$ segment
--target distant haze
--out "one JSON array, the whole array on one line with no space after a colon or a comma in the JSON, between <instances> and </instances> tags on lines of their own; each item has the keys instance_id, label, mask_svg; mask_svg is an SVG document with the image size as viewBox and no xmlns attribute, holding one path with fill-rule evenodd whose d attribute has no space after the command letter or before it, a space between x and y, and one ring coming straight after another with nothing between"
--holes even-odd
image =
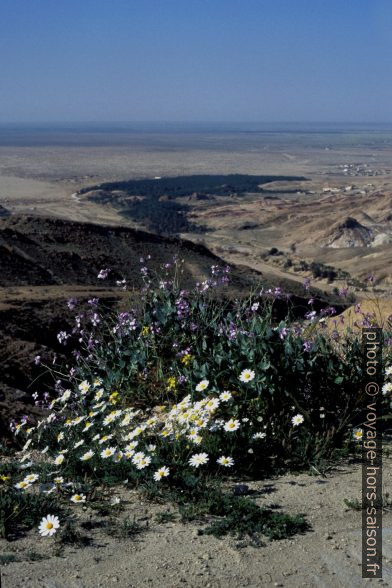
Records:
<instances>
[{"instance_id":1,"label":"distant haze","mask_svg":"<svg viewBox=\"0 0 392 588\"><path fill-rule=\"evenodd\" d=\"M0 0L0 122L144 121L191 122L279 121L356 122L379 123L392 120L392 2L387 0L56 0Z\"/></svg>"}]
</instances>

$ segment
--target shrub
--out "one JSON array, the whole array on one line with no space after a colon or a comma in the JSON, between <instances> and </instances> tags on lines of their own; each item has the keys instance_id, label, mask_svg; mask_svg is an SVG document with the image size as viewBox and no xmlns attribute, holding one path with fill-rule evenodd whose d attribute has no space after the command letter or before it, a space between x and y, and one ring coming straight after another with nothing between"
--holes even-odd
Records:
<instances>
[{"instance_id":1,"label":"shrub","mask_svg":"<svg viewBox=\"0 0 392 588\"><path fill-rule=\"evenodd\" d=\"M41 451L41 460L49 485L59 473L75 484L73 491L89 493L97 482L111 484L126 480L158 497L163 486L178 503L180 487L190 504L181 504L183 516L196 516L205 502L204 484L232 473L258 476L290 469L316 466L351 446L352 428L362 422L362 353L359 339L352 333L330 335L324 322L334 309L324 309L319 317L312 309L303 323L292 322L289 316L278 324L272 319L275 300L284 296L280 289L255 291L248 298L235 301L225 299L222 293L228 281L228 268L213 266L211 278L197 284L192 292L183 290L180 285L181 263L176 259L162 270L162 276L154 277L144 265L140 268L146 282L139 307L113 315L100 308L96 299L90 300L86 308L80 307L72 333L59 333L59 339L65 343L80 342L80 347L75 350L76 364L56 381L55 392L49 397L48 414L34 427L24 420L16 425L16 432L25 442L22 452L26 460L32 448ZM239 505L246 510L246 520L255 516L253 507L219 497L225 516ZM275 529L284 524L286 532L291 523L258 510L265 531L270 519ZM60 483L60 490L65 496L69 490ZM104 278L110 272L104 269L100 274ZM226 523L221 523L218 532L223 532Z\"/></svg>"}]
</instances>

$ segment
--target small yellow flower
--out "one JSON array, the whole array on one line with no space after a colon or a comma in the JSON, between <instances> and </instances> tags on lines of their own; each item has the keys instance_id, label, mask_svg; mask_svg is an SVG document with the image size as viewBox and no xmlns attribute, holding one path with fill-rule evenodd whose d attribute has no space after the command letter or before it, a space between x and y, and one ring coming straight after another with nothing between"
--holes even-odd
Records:
<instances>
[{"instance_id":1,"label":"small yellow flower","mask_svg":"<svg viewBox=\"0 0 392 588\"><path fill-rule=\"evenodd\" d=\"M181 358L181 362L186 366L188 366L190 363L192 359L192 358L191 354L187 353Z\"/></svg>"},{"instance_id":2,"label":"small yellow flower","mask_svg":"<svg viewBox=\"0 0 392 588\"><path fill-rule=\"evenodd\" d=\"M167 389L170 390L175 390L177 385L176 378L174 377L169 377L167 381Z\"/></svg>"},{"instance_id":3,"label":"small yellow flower","mask_svg":"<svg viewBox=\"0 0 392 588\"><path fill-rule=\"evenodd\" d=\"M150 331L150 327L146 326L144 326L141 331L141 335L143 336L147 336L148 335Z\"/></svg>"},{"instance_id":4,"label":"small yellow flower","mask_svg":"<svg viewBox=\"0 0 392 588\"><path fill-rule=\"evenodd\" d=\"M110 404L116 404L118 400L117 399L117 398L119 394L117 391L110 393L109 400Z\"/></svg>"},{"instance_id":5,"label":"small yellow flower","mask_svg":"<svg viewBox=\"0 0 392 588\"><path fill-rule=\"evenodd\" d=\"M1 476L0 474L0 480L5 483L9 481L10 481L11 477L10 475L6 475L2 474Z\"/></svg>"}]
</instances>

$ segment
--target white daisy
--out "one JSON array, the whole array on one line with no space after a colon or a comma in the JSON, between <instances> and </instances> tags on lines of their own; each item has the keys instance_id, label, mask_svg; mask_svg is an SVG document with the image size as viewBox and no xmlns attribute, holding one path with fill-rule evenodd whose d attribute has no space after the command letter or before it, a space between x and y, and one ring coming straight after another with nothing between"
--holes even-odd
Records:
<instances>
[{"instance_id":1,"label":"white daisy","mask_svg":"<svg viewBox=\"0 0 392 588\"><path fill-rule=\"evenodd\" d=\"M359 428L355 428L357 429L354 429L352 435L353 433L353 438L358 441L362 440L363 436L363 430Z\"/></svg>"},{"instance_id":2,"label":"white daisy","mask_svg":"<svg viewBox=\"0 0 392 588\"><path fill-rule=\"evenodd\" d=\"M65 458L66 457L62 454L59 454L55 459L54 461L55 465L61 465L63 462Z\"/></svg>"},{"instance_id":3,"label":"white daisy","mask_svg":"<svg viewBox=\"0 0 392 588\"><path fill-rule=\"evenodd\" d=\"M136 465L136 468L140 470L145 468L149 466L151 462L151 457L147 456L146 456L143 458L139 459L135 465Z\"/></svg>"},{"instance_id":4,"label":"white daisy","mask_svg":"<svg viewBox=\"0 0 392 588\"><path fill-rule=\"evenodd\" d=\"M78 387L80 391L83 395L87 394L90 388L90 384L86 381L88 380L84 380Z\"/></svg>"},{"instance_id":5,"label":"white daisy","mask_svg":"<svg viewBox=\"0 0 392 588\"><path fill-rule=\"evenodd\" d=\"M114 436L111 434L109 435L105 435L100 438L102 439L99 439L99 444L102 444L111 439ZM94 439L95 441L95 438Z\"/></svg>"},{"instance_id":6,"label":"white daisy","mask_svg":"<svg viewBox=\"0 0 392 588\"><path fill-rule=\"evenodd\" d=\"M169 476L169 468L165 466L163 466L154 473L153 477L155 481L159 481L163 478Z\"/></svg>"},{"instance_id":7,"label":"white daisy","mask_svg":"<svg viewBox=\"0 0 392 588\"><path fill-rule=\"evenodd\" d=\"M229 391L225 391L221 393L219 397L222 402L227 402L232 398L232 394Z\"/></svg>"},{"instance_id":8,"label":"white daisy","mask_svg":"<svg viewBox=\"0 0 392 588\"><path fill-rule=\"evenodd\" d=\"M264 439L266 437L266 433L264 432L258 432L256 433L251 437L256 440L257 439Z\"/></svg>"},{"instance_id":9,"label":"white daisy","mask_svg":"<svg viewBox=\"0 0 392 588\"><path fill-rule=\"evenodd\" d=\"M390 382L383 384L382 389L383 395L386 395L392 391L392 383Z\"/></svg>"},{"instance_id":10,"label":"white daisy","mask_svg":"<svg viewBox=\"0 0 392 588\"><path fill-rule=\"evenodd\" d=\"M30 484L36 482L38 480L39 476L38 474L28 474L24 479L24 481Z\"/></svg>"},{"instance_id":11,"label":"white daisy","mask_svg":"<svg viewBox=\"0 0 392 588\"><path fill-rule=\"evenodd\" d=\"M205 379L199 382L196 387L196 391L201 392L199 391L204 391L208 386L209 385L209 381Z\"/></svg>"},{"instance_id":12,"label":"white daisy","mask_svg":"<svg viewBox=\"0 0 392 588\"><path fill-rule=\"evenodd\" d=\"M251 370L247 369L246 369L242 371L239 377L240 381L245 383L249 382L253 380L255 376L255 372Z\"/></svg>"},{"instance_id":13,"label":"white daisy","mask_svg":"<svg viewBox=\"0 0 392 588\"><path fill-rule=\"evenodd\" d=\"M194 454L189 460L189 464L193 467L197 468L201 465L205 465L209 460L208 454L204 453L199 453L201 454Z\"/></svg>"},{"instance_id":14,"label":"white daisy","mask_svg":"<svg viewBox=\"0 0 392 588\"><path fill-rule=\"evenodd\" d=\"M221 456L221 457L217 459L217 463L222 466L227 467L231 467L234 465L234 461L233 458L229 457Z\"/></svg>"},{"instance_id":15,"label":"white daisy","mask_svg":"<svg viewBox=\"0 0 392 588\"><path fill-rule=\"evenodd\" d=\"M303 423L304 421L304 417L302 416L304 415L298 414L294 416L293 416L291 420L293 426L297 426Z\"/></svg>"},{"instance_id":16,"label":"white daisy","mask_svg":"<svg viewBox=\"0 0 392 588\"><path fill-rule=\"evenodd\" d=\"M70 500L74 503L82 503L86 502L86 496L82 494L74 494L71 498Z\"/></svg>"},{"instance_id":17,"label":"white daisy","mask_svg":"<svg viewBox=\"0 0 392 588\"><path fill-rule=\"evenodd\" d=\"M212 412L216 410L220 403L218 398L210 398L212 399L208 400L205 406L208 411Z\"/></svg>"},{"instance_id":18,"label":"white daisy","mask_svg":"<svg viewBox=\"0 0 392 588\"><path fill-rule=\"evenodd\" d=\"M94 400L97 402L101 399L104 393L104 391L101 387L101 389L99 389L96 393L94 397Z\"/></svg>"},{"instance_id":19,"label":"white daisy","mask_svg":"<svg viewBox=\"0 0 392 588\"><path fill-rule=\"evenodd\" d=\"M112 456L116 453L116 448L114 447L107 447L102 451L100 455L104 459L108 458Z\"/></svg>"},{"instance_id":20,"label":"white daisy","mask_svg":"<svg viewBox=\"0 0 392 588\"><path fill-rule=\"evenodd\" d=\"M94 451L90 450L87 451L87 452L83 454L80 458L81 461L87 461L91 459L94 455Z\"/></svg>"},{"instance_id":21,"label":"white daisy","mask_svg":"<svg viewBox=\"0 0 392 588\"><path fill-rule=\"evenodd\" d=\"M28 489L26 488L30 487L30 483L29 483L24 480L15 484L14 486L16 489L23 490Z\"/></svg>"},{"instance_id":22,"label":"white daisy","mask_svg":"<svg viewBox=\"0 0 392 588\"><path fill-rule=\"evenodd\" d=\"M240 426L240 424L238 420L234 419L231 419L225 423L224 428L225 431L230 432L236 431Z\"/></svg>"},{"instance_id":23,"label":"white daisy","mask_svg":"<svg viewBox=\"0 0 392 588\"><path fill-rule=\"evenodd\" d=\"M49 514L40 521L39 528L39 532L41 536L51 536L55 534L57 530L60 526L59 520L57 516L51 515Z\"/></svg>"}]
</instances>

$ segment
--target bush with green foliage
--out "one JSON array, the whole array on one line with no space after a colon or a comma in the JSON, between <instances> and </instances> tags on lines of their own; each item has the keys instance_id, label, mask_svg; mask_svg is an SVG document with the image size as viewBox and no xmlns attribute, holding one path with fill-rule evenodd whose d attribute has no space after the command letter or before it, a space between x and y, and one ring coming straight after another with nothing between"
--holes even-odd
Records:
<instances>
[{"instance_id":1,"label":"bush with green foliage","mask_svg":"<svg viewBox=\"0 0 392 588\"><path fill-rule=\"evenodd\" d=\"M35 426L25 420L15 426L17 439L24 438L21 461L37 456L30 465L32 479L39 468L44 473L45 483L75 502L93 494L94 485L101 483L111 484L125 480L158 495L163 487L178 503L180 487L188 498L196 493L190 507L198 509L206 502L205 486L232 473L256 477L312 466L316 467L337 454L347 452L353 442L353 427L360 425L364 406L362 391L362 351L359 337L349 331L340 336L336 329L331 336L326 319L335 312L328 307L319 314L310 309L304 322L286 320L274 323L273 308L276 300L285 296L279 288L255 291L248 298L234 301L224 298L229 269L213 266L211 277L196 284L193 291L184 291L180 286L181 262L176 259L162 269L162 276L152 276L145 264L140 268L145 281L140 307L113 314L101 307L94 298L78 311L73 332L59 332L59 340L70 345L77 342L76 363L67 373L56 371L56 385L48 400L47 413ZM255 531L278 536L280 526L288 533L292 523L244 503L215 493L206 511L227 518L210 532L224 533L225 525L242 533L243 527L234 525L230 517L240 508L243 521L258 520ZM24 494L34 482L21 475L13 479ZM383 362L390 362L390 347L386 344ZM107 278L110 270L103 270L100 275ZM385 333L385 342L390 343L389 334Z\"/></svg>"}]
</instances>

